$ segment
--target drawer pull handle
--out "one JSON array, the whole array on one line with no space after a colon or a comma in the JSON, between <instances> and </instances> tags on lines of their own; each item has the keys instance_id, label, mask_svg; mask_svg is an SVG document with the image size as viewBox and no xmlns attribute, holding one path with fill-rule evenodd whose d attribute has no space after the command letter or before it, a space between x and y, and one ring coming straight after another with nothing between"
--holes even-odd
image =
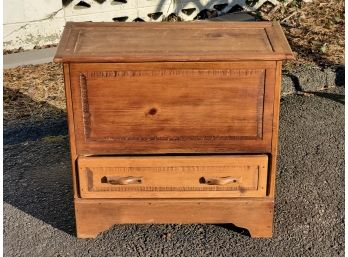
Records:
<instances>
[{"instance_id":1,"label":"drawer pull handle","mask_svg":"<svg viewBox=\"0 0 348 257\"><path fill-rule=\"evenodd\" d=\"M143 182L143 178L141 177L127 176L129 177L106 177L106 183L108 183L114 185L124 185L137 184L141 184Z\"/></svg>"},{"instance_id":2,"label":"drawer pull handle","mask_svg":"<svg viewBox=\"0 0 348 257\"><path fill-rule=\"evenodd\" d=\"M228 176L226 177L215 177L201 178L201 182L208 185L225 185L233 183L235 183L239 182L239 178L237 178Z\"/></svg>"}]
</instances>

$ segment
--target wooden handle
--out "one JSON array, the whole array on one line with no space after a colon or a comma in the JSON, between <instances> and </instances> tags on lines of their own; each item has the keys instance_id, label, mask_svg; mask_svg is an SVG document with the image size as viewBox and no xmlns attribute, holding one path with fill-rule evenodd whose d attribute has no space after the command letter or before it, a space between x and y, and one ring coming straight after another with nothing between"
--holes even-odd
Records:
<instances>
[{"instance_id":1,"label":"wooden handle","mask_svg":"<svg viewBox=\"0 0 348 257\"><path fill-rule=\"evenodd\" d=\"M127 177L106 177L106 182L113 185L122 185L137 184L141 184L143 182L143 178L141 177L137 177L129 176Z\"/></svg>"},{"instance_id":2,"label":"wooden handle","mask_svg":"<svg viewBox=\"0 0 348 257\"><path fill-rule=\"evenodd\" d=\"M239 179L234 177L226 176L228 177L214 177L202 178L202 182L209 185L225 185L233 183L239 182Z\"/></svg>"}]
</instances>

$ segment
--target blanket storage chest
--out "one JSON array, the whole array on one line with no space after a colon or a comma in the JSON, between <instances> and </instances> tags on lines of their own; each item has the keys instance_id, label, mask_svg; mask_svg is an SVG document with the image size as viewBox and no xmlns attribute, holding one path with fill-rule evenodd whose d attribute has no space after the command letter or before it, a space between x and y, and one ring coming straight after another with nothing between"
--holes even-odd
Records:
<instances>
[{"instance_id":1,"label":"blanket storage chest","mask_svg":"<svg viewBox=\"0 0 348 257\"><path fill-rule=\"evenodd\" d=\"M270 237L272 232L278 135L278 123L282 61L294 58L279 23L261 22L201 22L173 23L79 23L67 22L54 61L63 63L67 103L77 234L80 238L95 237L115 224L136 223L232 223L236 226L246 228L253 237Z\"/></svg>"}]
</instances>

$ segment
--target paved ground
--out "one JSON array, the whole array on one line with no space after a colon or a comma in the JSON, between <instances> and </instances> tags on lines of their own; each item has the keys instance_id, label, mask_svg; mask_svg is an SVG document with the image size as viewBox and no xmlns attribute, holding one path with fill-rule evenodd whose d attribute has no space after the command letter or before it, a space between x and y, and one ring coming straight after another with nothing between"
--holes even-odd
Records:
<instances>
[{"instance_id":1,"label":"paved ground","mask_svg":"<svg viewBox=\"0 0 348 257\"><path fill-rule=\"evenodd\" d=\"M281 105L280 148L274 234L273 239L253 239L216 225L117 225L94 240L79 240L75 238L72 199L67 133L64 116L38 121L26 120L6 122L4 131L4 256L114 256L214 256L344 256L344 103L343 88L337 88L310 96L288 96L283 99Z\"/></svg>"},{"instance_id":2,"label":"paved ground","mask_svg":"<svg viewBox=\"0 0 348 257\"><path fill-rule=\"evenodd\" d=\"M16 67L20 65L36 64L40 64L52 62L57 49L56 47L51 47L53 48L47 48L35 50L26 51L12 54L3 55L3 67L4 69L8 68L12 68Z\"/></svg>"}]
</instances>

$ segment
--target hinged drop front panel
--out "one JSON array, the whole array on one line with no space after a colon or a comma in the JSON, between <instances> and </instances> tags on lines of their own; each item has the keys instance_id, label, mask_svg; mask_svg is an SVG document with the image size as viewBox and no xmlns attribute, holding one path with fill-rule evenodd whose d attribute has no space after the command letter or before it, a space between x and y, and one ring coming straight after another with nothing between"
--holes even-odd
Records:
<instances>
[{"instance_id":1,"label":"hinged drop front panel","mask_svg":"<svg viewBox=\"0 0 348 257\"><path fill-rule=\"evenodd\" d=\"M72 93L78 152L88 154L127 153L208 152L257 152L270 150L271 144L273 105L274 64L270 62L247 63L158 63L136 64L71 64L71 73Z\"/></svg>"}]
</instances>

